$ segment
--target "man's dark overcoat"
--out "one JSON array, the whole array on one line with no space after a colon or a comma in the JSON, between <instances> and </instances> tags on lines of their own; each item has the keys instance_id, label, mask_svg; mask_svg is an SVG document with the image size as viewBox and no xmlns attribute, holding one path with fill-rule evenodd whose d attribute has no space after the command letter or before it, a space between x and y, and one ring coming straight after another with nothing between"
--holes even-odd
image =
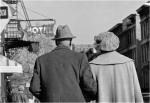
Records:
<instances>
[{"instance_id":1,"label":"man's dark overcoat","mask_svg":"<svg viewBox=\"0 0 150 103\"><path fill-rule=\"evenodd\" d=\"M35 61L34 73L31 81L30 88L29 88L33 95L37 97L41 102L85 102L85 100L94 99L96 95L97 91L97 85L93 78L88 61L85 55L80 53L77 53L64 46L58 46L51 52L37 58L36 63ZM85 95L82 94L87 94Z\"/></svg>"}]
</instances>

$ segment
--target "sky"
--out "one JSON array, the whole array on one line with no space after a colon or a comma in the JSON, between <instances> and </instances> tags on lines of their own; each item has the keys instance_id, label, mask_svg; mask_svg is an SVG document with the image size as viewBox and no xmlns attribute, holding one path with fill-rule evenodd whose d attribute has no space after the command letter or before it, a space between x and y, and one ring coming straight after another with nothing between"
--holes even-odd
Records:
<instances>
[{"instance_id":1,"label":"sky","mask_svg":"<svg viewBox=\"0 0 150 103\"><path fill-rule=\"evenodd\" d=\"M132 13L136 13L136 10L141 6L148 0L24 0L24 3L30 19L40 19L53 18L56 20L56 24L54 29L54 33L58 25L63 25L67 24L70 28L73 34L73 35L77 37L73 41L74 44L92 44L94 41L94 36L99 34L100 32L104 32L109 30L111 28L118 23L122 22L122 20ZM41 22L35 23L34 21L33 25L38 24L42 24L45 22Z\"/></svg>"}]
</instances>

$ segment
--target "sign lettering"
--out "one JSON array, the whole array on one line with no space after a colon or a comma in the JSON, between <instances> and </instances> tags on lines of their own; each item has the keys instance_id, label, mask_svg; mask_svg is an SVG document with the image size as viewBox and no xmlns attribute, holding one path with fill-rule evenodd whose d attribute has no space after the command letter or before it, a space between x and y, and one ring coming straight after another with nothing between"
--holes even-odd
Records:
<instances>
[{"instance_id":1,"label":"sign lettering","mask_svg":"<svg viewBox=\"0 0 150 103\"><path fill-rule=\"evenodd\" d=\"M29 28L27 28L27 31L35 34L44 34L53 33L52 26L48 25L45 25L41 26L33 26Z\"/></svg>"},{"instance_id":2,"label":"sign lettering","mask_svg":"<svg viewBox=\"0 0 150 103\"><path fill-rule=\"evenodd\" d=\"M4 6L0 7L0 19L8 19L8 7L7 6Z\"/></svg>"}]
</instances>

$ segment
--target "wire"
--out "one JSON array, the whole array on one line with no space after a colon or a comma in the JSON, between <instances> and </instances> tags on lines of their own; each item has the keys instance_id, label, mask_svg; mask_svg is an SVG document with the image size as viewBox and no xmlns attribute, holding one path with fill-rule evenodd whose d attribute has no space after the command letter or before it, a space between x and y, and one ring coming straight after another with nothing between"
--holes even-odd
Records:
<instances>
[{"instance_id":1,"label":"wire","mask_svg":"<svg viewBox=\"0 0 150 103\"><path fill-rule=\"evenodd\" d=\"M21 4L21 6L25 15L25 17L28 21L29 19L29 17L27 13L26 8L24 4L23 0L20 0ZM29 20L28 22L27 22L30 27L31 25L30 21Z\"/></svg>"},{"instance_id":2,"label":"wire","mask_svg":"<svg viewBox=\"0 0 150 103\"><path fill-rule=\"evenodd\" d=\"M19 16L23 17L23 19L26 19L24 12L22 8L21 1L20 2L18 5L18 15L19 13L18 17L19 19ZM28 25L29 25L27 21L26 23ZM22 15L22 13L23 13L23 14Z\"/></svg>"},{"instance_id":3,"label":"wire","mask_svg":"<svg viewBox=\"0 0 150 103\"><path fill-rule=\"evenodd\" d=\"M49 18L45 16L46 15L40 14L40 13L35 11L31 9L30 10L30 11L43 17ZM29 8L26 7L26 9L30 9ZM20 7L21 7L21 6L20 5ZM21 13L20 12L20 14L21 14ZM27 19L27 21L28 21L28 20Z\"/></svg>"},{"instance_id":4,"label":"wire","mask_svg":"<svg viewBox=\"0 0 150 103\"><path fill-rule=\"evenodd\" d=\"M26 9L27 9L36 14L46 18L50 18L46 16L45 15L38 12L26 7ZM56 20L54 19L49 19L54 21L54 25L56 22Z\"/></svg>"},{"instance_id":5,"label":"wire","mask_svg":"<svg viewBox=\"0 0 150 103\"><path fill-rule=\"evenodd\" d=\"M43 14L40 13L36 11L26 7L25 9L27 9L30 12L34 13L34 14L40 15L42 17L46 18L46 19L34 19L34 20L32 19L32 20L27 20L27 19L26 20L20 20L20 21L27 21L28 26L30 21L54 21L54 24L56 24L56 20L55 19L47 19L48 17ZM22 8L22 5L19 5L21 9ZM26 15L24 15L25 17ZM22 1L22 0L19 0ZM20 4L21 4L21 3ZM23 10L23 9L22 10ZM24 11L23 11L24 12ZM21 14L21 13L20 14ZM26 17L25 18L26 18ZM28 21L29 21L29 22Z\"/></svg>"},{"instance_id":6,"label":"wire","mask_svg":"<svg viewBox=\"0 0 150 103\"><path fill-rule=\"evenodd\" d=\"M26 7L26 8L36 14L40 15L40 16L48 18L48 17L38 12L33 10Z\"/></svg>"},{"instance_id":7,"label":"wire","mask_svg":"<svg viewBox=\"0 0 150 103\"><path fill-rule=\"evenodd\" d=\"M27 7L24 7L27 9L36 14L40 15L40 16L48 18L47 16L38 12L31 9ZM18 5L21 7L22 9L22 5ZM19 1L21 2L22 0Z\"/></svg>"},{"instance_id":8,"label":"wire","mask_svg":"<svg viewBox=\"0 0 150 103\"><path fill-rule=\"evenodd\" d=\"M24 15L22 14L20 14L22 13L18 11L18 14L25 19Z\"/></svg>"}]
</instances>

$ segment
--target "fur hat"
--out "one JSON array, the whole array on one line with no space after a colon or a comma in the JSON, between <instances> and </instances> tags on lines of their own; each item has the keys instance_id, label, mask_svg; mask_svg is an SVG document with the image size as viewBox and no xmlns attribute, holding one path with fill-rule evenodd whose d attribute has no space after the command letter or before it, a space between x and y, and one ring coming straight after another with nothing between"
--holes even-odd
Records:
<instances>
[{"instance_id":1,"label":"fur hat","mask_svg":"<svg viewBox=\"0 0 150 103\"><path fill-rule=\"evenodd\" d=\"M100 50L105 51L112 51L116 50L119 46L119 44L120 42L118 37L112 32L102 32L104 33L100 33L99 35L94 37L96 47Z\"/></svg>"}]
</instances>

